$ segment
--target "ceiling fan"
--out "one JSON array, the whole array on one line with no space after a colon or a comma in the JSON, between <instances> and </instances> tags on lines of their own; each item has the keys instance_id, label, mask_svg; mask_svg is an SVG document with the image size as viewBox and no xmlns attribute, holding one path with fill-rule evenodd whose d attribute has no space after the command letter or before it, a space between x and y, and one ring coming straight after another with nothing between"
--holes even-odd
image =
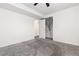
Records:
<instances>
[{"instance_id":1,"label":"ceiling fan","mask_svg":"<svg viewBox=\"0 0 79 59\"><path fill-rule=\"evenodd\" d=\"M48 8L50 5L49 3L45 3ZM34 3L34 7L35 6L40 3Z\"/></svg>"}]
</instances>

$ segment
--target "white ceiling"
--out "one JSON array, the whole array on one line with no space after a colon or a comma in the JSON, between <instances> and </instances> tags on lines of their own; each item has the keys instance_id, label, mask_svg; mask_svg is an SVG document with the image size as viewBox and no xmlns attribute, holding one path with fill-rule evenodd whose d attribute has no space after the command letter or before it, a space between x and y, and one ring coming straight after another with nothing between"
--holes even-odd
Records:
<instances>
[{"instance_id":1,"label":"white ceiling","mask_svg":"<svg viewBox=\"0 0 79 59\"><path fill-rule=\"evenodd\" d=\"M47 15L61 10L74 6L79 5L79 3L50 3L50 7L47 7L45 3L40 3L35 6L34 7L34 3L23 3L25 6L29 7L42 14L43 15Z\"/></svg>"},{"instance_id":2,"label":"white ceiling","mask_svg":"<svg viewBox=\"0 0 79 59\"><path fill-rule=\"evenodd\" d=\"M34 18L39 19L45 17L46 15L50 15L50 14L64 9L75 6L79 5L79 3L50 3L50 7L48 7L44 4L46 3L40 3L36 6L32 5L35 3L0 3L0 8L8 9L8 10L22 14L27 15Z\"/></svg>"},{"instance_id":3,"label":"white ceiling","mask_svg":"<svg viewBox=\"0 0 79 59\"><path fill-rule=\"evenodd\" d=\"M0 8L6 9L10 11L11 11L22 14L29 16L34 18L39 19L43 16L42 15L35 11L34 11L31 9L27 7L20 3L0 3Z\"/></svg>"}]
</instances>

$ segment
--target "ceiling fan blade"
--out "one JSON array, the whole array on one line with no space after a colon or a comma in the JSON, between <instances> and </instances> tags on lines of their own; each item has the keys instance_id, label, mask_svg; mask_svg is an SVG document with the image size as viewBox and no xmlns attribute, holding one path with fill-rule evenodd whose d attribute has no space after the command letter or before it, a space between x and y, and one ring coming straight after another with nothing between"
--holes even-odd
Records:
<instances>
[{"instance_id":1,"label":"ceiling fan blade","mask_svg":"<svg viewBox=\"0 0 79 59\"><path fill-rule=\"evenodd\" d=\"M34 3L34 7L35 6L39 3Z\"/></svg>"},{"instance_id":2,"label":"ceiling fan blade","mask_svg":"<svg viewBox=\"0 0 79 59\"><path fill-rule=\"evenodd\" d=\"M50 6L49 3L46 3L46 6L49 7Z\"/></svg>"}]
</instances>

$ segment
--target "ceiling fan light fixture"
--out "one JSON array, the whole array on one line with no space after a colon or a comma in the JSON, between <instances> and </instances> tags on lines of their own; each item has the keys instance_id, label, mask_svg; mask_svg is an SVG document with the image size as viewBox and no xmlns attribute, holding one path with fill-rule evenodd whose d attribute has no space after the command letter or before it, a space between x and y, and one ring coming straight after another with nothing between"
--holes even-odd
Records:
<instances>
[{"instance_id":1,"label":"ceiling fan light fixture","mask_svg":"<svg viewBox=\"0 0 79 59\"><path fill-rule=\"evenodd\" d=\"M49 3L45 3L48 8L50 5ZM35 6L39 3L34 3L34 7Z\"/></svg>"}]
</instances>

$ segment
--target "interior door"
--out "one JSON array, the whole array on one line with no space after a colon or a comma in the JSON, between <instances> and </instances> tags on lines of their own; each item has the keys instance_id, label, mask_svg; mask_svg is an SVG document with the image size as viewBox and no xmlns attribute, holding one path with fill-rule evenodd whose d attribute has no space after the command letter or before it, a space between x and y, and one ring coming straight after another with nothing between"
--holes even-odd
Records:
<instances>
[{"instance_id":1,"label":"interior door","mask_svg":"<svg viewBox=\"0 0 79 59\"><path fill-rule=\"evenodd\" d=\"M39 23L39 37L45 39L45 20L43 19L44 20L40 20Z\"/></svg>"}]
</instances>

